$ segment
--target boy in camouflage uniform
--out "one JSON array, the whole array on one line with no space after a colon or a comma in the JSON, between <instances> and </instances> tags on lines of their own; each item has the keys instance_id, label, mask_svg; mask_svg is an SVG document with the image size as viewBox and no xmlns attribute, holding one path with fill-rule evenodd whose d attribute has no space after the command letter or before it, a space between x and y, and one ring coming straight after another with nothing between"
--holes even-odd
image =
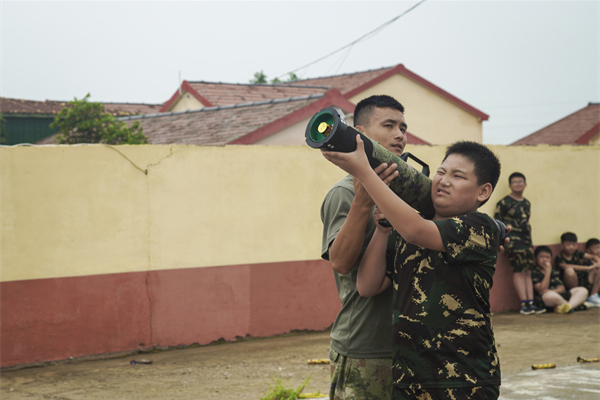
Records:
<instances>
[{"instance_id":1,"label":"boy in camouflage uniform","mask_svg":"<svg viewBox=\"0 0 600 400\"><path fill-rule=\"evenodd\" d=\"M424 219L385 185L369 166L362 141L357 137L357 151L350 153L323 152L325 158L358 178L376 203L374 219L386 217L394 229L390 236L390 229L378 225L359 268L357 286L361 296L372 296L384 290L393 283L394 294L393 313L393 369L394 399L434 399L438 400L481 399L489 400L499 398L500 369L491 322L489 296L500 240L500 231L494 220L476 209L488 200L497 182L500 172L500 163L496 156L484 146L473 142L458 142L449 147L443 162L432 181L432 198L436 214L432 220Z\"/></svg>"},{"instance_id":2,"label":"boy in camouflage uniform","mask_svg":"<svg viewBox=\"0 0 600 400\"><path fill-rule=\"evenodd\" d=\"M600 263L596 262L592 259L586 259L583 265L590 266L596 266L596 268L589 273L588 285L589 295L587 302L593 307L600 307L600 298L599 294L600 288ZM600 240L596 238L591 238L586 243L586 248L585 253L600 258Z\"/></svg>"},{"instance_id":3,"label":"boy in camouflage uniform","mask_svg":"<svg viewBox=\"0 0 600 400\"><path fill-rule=\"evenodd\" d=\"M531 273L534 263L534 258L530 224L531 206L530 202L522 196L527 185L525 177L521 172L514 172L509 177L509 187L512 192L497 203L494 217L512 228L508 235L510 239L505 251L513 271L513 284L521 302L521 308L520 313L526 315L544 313L546 309L533 304L534 294Z\"/></svg>"},{"instance_id":4,"label":"boy in camouflage uniform","mask_svg":"<svg viewBox=\"0 0 600 400\"><path fill-rule=\"evenodd\" d=\"M532 270L532 278L536 292L535 300L538 305L546 307L552 307L556 313L565 314L571 313L576 310L587 310L585 303L588 293L586 287L577 287L567 290L559 276L559 270L553 269L551 264L552 254L551 249L546 246L538 246L535 250L535 266Z\"/></svg>"},{"instance_id":5,"label":"boy in camouflage uniform","mask_svg":"<svg viewBox=\"0 0 600 400\"><path fill-rule=\"evenodd\" d=\"M565 232L561 237L561 252L555 257L555 263L560 271L560 279L564 282L566 287L570 289L575 287L582 286L589 290L593 288L600 265L600 257L593 254L583 252L577 248L578 243L576 234L569 232ZM589 305L597 306L593 303L593 298Z\"/></svg>"}]
</instances>

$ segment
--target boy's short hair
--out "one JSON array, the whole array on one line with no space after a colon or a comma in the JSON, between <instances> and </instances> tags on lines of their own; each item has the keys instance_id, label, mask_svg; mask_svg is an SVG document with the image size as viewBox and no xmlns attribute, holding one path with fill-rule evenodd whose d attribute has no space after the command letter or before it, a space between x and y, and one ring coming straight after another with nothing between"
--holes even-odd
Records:
<instances>
[{"instance_id":1,"label":"boy's short hair","mask_svg":"<svg viewBox=\"0 0 600 400\"><path fill-rule=\"evenodd\" d=\"M600 244L600 240L596 238L590 238L586 243L586 249L588 249L592 247L593 246Z\"/></svg>"},{"instance_id":2,"label":"boy's short hair","mask_svg":"<svg viewBox=\"0 0 600 400\"><path fill-rule=\"evenodd\" d=\"M568 242L577 242L578 240L576 234L571 232L566 232L561 235L561 243Z\"/></svg>"},{"instance_id":3,"label":"boy's short hair","mask_svg":"<svg viewBox=\"0 0 600 400\"><path fill-rule=\"evenodd\" d=\"M493 192L500 176L501 166L499 159L493 152L483 145L475 142L467 141L459 141L448 147L444 158L442 162L446 160L450 155L455 154L463 156L474 164L474 169L478 185L482 185L486 183L491 183ZM481 203L480 206L486 203L489 197Z\"/></svg>"},{"instance_id":4,"label":"boy's short hair","mask_svg":"<svg viewBox=\"0 0 600 400\"><path fill-rule=\"evenodd\" d=\"M537 257L539 253L543 252L550 253L548 254L552 255L552 253L551 249L547 246L542 245L537 247L536 248L534 252L534 257Z\"/></svg>"},{"instance_id":5,"label":"boy's short hair","mask_svg":"<svg viewBox=\"0 0 600 400\"><path fill-rule=\"evenodd\" d=\"M354 126L368 126L373 112L374 108L391 108L399 111L404 115L404 106L392 97L387 95L374 95L360 101L355 108L354 113Z\"/></svg>"},{"instance_id":6,"label":"boy's short hair","mask_svg":"<svg viewBox=\"0 0 600 400\"><path fill-rule=\"evenodd\" d=\"M513 178L522 178L525 182L526 180L526 179L524 175L521 173L519 172L515 172L510 175L508 180L509 184L510 185Z\"/></svg>"}]
</instances>

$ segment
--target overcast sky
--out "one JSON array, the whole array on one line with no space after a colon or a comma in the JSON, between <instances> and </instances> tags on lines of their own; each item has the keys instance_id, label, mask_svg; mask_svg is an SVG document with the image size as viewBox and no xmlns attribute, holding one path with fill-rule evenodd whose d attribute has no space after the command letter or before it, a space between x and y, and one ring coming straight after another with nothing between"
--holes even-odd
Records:
<instances>
[{"instance_id":1,"label":"overcast sky","mask_svg":"<svg viewBox=\"0 0 600 400\"><path fill-rule=\"evenodd\" d=\"M281 76L348 44L414 6L418 1L337 1L327 2L241 1L146 2L142 1L95 2L87 1L2 1L0 5L1 23L1 96L33 100L71 100L91 93L92 101L162 103L169 99L177 89L179 78L191 81L247 83L256 71L263 70L269 79ZM490 116L484 124L484 144L509 144L600 99L600 13L599 0L581 1L452 1L428 0L366 40L296 73L301 78L335 75L403 64L409 69Z\"/></svg>"}]
</instances>

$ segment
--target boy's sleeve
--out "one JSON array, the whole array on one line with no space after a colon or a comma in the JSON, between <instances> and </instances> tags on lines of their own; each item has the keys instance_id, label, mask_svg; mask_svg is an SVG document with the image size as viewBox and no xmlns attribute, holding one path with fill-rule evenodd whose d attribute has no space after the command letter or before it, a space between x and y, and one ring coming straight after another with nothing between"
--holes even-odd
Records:
<instances>
[{"instance_id":1,"label":"boy's sleeve","mask_svg":"<svg viewBox=\"0 0 600 400\"><path fill-rule=\"evenodd\" d=\"M542 282L543 278L544 278L545 274L542 272L536 267L535 266L532 270L531 268L531 277L533 285Z\"/></svg>"},{"instance_id":2,"label":"boy's sleeve","mask_svg":"<svg viewBox=\"0 0 600 400\"><path fill-rule=\"evenodd\" d=\"M321 207L321 219L323 223L322 250L322 258L329 261L329 247L339 232L348 215L353 199L353 194L348 190L342 187L338 186L330 190L326 196Z\"/></svg>"},{"instance_id":3,"label":"boy's sleeve","mask_svg":"<svg viewBox=\"0 0 600 400\"><path fill-rule=\"evenodd\" d=\"M494 219L497 219L502 220L503 216L503 200L501 200L497 203L494 215Z\"/></svg>"},{"instance_id":4,"label":"boy's sleeve","mask_svg":"<svg viewBox=\"0 0 600 400\"><path fill-rule=\"evenodd\" d=\"M438 228L446 251L445 258L450 263L478 263L484 266L495 267L499 245L499 229L495 222L488 216L477 212L451 218L446 220L434 221Z\"/></svg>"}]
</instances>

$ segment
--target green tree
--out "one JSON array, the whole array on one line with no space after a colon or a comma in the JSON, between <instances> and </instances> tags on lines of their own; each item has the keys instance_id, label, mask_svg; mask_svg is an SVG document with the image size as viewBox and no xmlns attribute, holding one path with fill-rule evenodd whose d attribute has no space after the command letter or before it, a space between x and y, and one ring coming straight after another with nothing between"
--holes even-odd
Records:
<instances>
[{"instance_id":1,"label":"green tree","mask_svg":"<svg viewBox=\"0 0 600 400\"><path fill-rule=\"evenodd\" d=\"M49 127L55 129L59 129L59 133L56 137L55 142L62 144L91 143L120 144L144 144L148 142L147 138L143 133L138 121L135 121L129 128L124 121L117 121L115 117L105 111L104 105L100 103L88 102L90 95L89 92L84 98L79 100L76 98L61 110Z\"/></svg>"},{"instance_id":2,"label":"green tree","mask_svg":"<svg viewBox=\"0 0 600 400\"><path fill-rule=\"evenodd\" d=\"M267 79L266 76L262 70L260 72L256 72L254 75L254 78L249 81L252 84L265 84L267 83Z\"/></svg>"},{"instance_id":3,"label":"green tree","mask_svg":"<svg viewBox=\"0 0 600 400\"><path fill-rule=\"evenodd\" d=\"M268 83L267 77L262 70L261 71L254 74L254 78L249 81L252 84L264 84ZM298 76L295 73L291 72L288 75L288 79L283 80L283 81L278 78L276 78L272 79L270 83L292 82L298 80Z\"/></svg>"}]
</instances>

